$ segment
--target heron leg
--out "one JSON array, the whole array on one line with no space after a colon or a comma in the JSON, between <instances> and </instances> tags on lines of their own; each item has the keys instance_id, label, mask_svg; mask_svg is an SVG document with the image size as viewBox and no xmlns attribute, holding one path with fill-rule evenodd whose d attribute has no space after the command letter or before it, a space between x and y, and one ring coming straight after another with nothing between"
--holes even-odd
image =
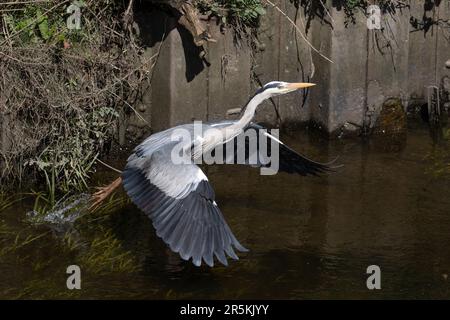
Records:
<instances>
[{"instance_id":1,"label":"heron leg","mask_svg":"<svg viewBox=\"0 0 450 320\"><path fill-rule=\"evenodd\" d=\"M91 200L92 204L89 209L91 210L95 210L111 193L121 185L122 181L122 177L118 177L120 178L115 179L112 183L106 186L102 187L98 187L95 189L99 190L91 196Z\"/></svg>"}]
</instances>

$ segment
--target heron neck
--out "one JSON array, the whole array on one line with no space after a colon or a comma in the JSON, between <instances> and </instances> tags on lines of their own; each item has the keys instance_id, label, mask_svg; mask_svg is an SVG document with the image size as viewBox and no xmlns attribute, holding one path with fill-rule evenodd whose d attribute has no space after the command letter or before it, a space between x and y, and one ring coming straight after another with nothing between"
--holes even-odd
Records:
<instances>
[{"instance_id":1,"label":"heron neck","mask_svg":"<svg viewBox=\"0 0 450 320\"><path fill-rule=\"evenodd\" d=\"M264 92L254 96L248 103L245 108L244 114L242 116L235 124L236 127L242 129L246 127L251 121L254 117L256 110L257 107L267 98Z\"/></svg>"}]
</instances>

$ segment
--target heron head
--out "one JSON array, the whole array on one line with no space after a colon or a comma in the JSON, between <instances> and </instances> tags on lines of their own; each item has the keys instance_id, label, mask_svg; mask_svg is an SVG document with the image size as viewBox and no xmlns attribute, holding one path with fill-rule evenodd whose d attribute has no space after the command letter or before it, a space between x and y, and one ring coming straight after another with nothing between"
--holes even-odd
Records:
<instances>
[{"instance_id":1,"label":"heron head","mask_svg":"<svg viewBox=\"0 0 450 320\"><path fill-rule=\"evenodd\" d=\"M263 86L260 90L260 92L264 92L265 93L270 95L268 96L275 96L284 94L292 92L301 89L310 87L316 85L312 83L292 83L277 81L272 81Z\"/></svg>"}]
</instances>

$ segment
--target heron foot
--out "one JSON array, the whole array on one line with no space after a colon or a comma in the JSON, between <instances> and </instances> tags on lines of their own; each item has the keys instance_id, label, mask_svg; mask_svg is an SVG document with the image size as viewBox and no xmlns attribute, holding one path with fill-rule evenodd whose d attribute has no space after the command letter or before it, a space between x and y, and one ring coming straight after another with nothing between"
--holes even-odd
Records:
<instances>
[{"instance_id":1,"label":"heron foot","mask_svg":"<svg viewBox=\"0 0 450 320\"><path fill-rule=\"evenodd\" d=\"M122 182L122 178L120 177L116 179L112 182L112 183L106 186L102 187L98 187L96 188L98 191L94 193L91 197L91 201L92 203L88 210L92 211L95 210L113 191L119 187Z\"/></svg>"}]
</instances>

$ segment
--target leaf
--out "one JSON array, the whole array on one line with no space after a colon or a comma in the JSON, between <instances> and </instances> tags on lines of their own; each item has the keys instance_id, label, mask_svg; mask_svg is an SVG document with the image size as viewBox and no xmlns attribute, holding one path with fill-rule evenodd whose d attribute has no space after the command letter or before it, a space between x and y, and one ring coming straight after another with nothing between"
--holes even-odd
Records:
<instances>
[{"instance_id":1,"label":"leaf","mask_svg":"<svg viewBox=\"0 0 450 320\"><path fill-rule=\"evenodd\" d=\"M86 7L86 5L85 1L81 0L77 0L79 1L75 1L72 3L80 8L85 7Z\"/></svg>"},{"instance_id":2,"label":"leaf","mask_svg":"<svg viewBox=\"0 0 450 320\"><path fill-rule=\"evenodd\" d=\"M16 31L16 26L14 20L14 19L11 15L7 14L5 16L4 14L4 19L8 27L11 29L10 32L12 31L12 32Z\"/></svg>"},{"instance_id":3,"label":"leaf","mask_svg":"<svg viewBox=\"0 0 450 320\"><path fill-rule=\"evenodd\" d=\"M38 26L41 36L44 40L48 40L50 37L49 27L48 24L48 20L47 16L44 16L40 10L37 10L36 14L37 16Z\"/></svg>"},{"instance_id":4,"label":"leaf","mask_svg":"<svg viewBox=\"0 0 450 320\"><path fill-rule=\"evenodd\" d=\"M258 15L264 15L266 14L266 10L262 7L256 7L255 10L256 11Z\"/></svg>"}]
</instances>

